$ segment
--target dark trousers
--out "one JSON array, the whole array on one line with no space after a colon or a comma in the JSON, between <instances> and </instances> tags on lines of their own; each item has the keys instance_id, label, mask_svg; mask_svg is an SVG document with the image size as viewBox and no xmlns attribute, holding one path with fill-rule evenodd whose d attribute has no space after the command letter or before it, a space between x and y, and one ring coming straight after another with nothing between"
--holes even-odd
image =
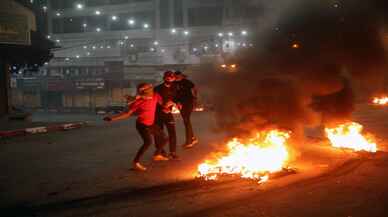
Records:
<instances>
[{"instance_id":1,"label":"dark trousers","mask_svg":"<svg viewBox=\"0 0 388 217\"><path fill-rule=\"evenodd\" d=\"M172 113L164 113L163 111L159 111L157 114L157 122L156 120L157 125L161 128L159 129L163 130L165 125L166 129L167 127L169 142L169 147L170 153L175 153L176 151L176 142L177 140L175 122L174 117Z\"/></svg>"},{"instance_id":2,"label":"dark trousers","mask_svg":"<svg viewBox=\"0 0 388 217\"><path fill-rule=\"evenodd\" d=\"M186 144L188 144L192 142L194 135L192 126L191 121L191 116L194 106L194 104L190 102L186 102L188 103L182 103L182 107L180 113L182 117L184 123L185 129L186 140Z\"/></svg>"},{"instance_id":3,"label":"dark trousers","mask_svg":"<svg viewBox=\"0 0 388 217\"><path fill-rule=\"evenodd\" d=\"M136 122L136 128L141 137L143 141L143 145L141 147L138 151L134 160L135 163L140 161L140 159L144 154L152 143L152 135L154 138L154 140L156 148L156 154L160 154L161 153L166 142L166 140L163 131L158 127L160 126L153 124L155 125L148 126L138 122Z\"/></svg>"}]
</instances>

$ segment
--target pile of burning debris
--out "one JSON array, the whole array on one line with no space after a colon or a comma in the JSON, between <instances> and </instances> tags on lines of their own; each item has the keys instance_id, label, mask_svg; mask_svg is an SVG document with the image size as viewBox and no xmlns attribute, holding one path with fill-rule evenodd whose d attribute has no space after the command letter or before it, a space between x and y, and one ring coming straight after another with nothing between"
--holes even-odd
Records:
<instances>
[{"instance_id":1,"label":"pile of burning debris","mask_svg":"<svg viewBox=\"0 0 388 217\"><path fill-rule=\"evenodd\" d=\"M216 180L222 177L231 176L236 176L241 178L254 180L260 183L267 182L271 177L281 173L295 173L295 169L289 167L290 154L287 142L293 133L290 132L274 129L270 130L265 130L258 132L252 137L243 139L241 138L234 138L228 142L224 151L213 153L211 157L199 165L197 169L198 177L207 180ZM330 128L325 128L326 135L332 147L337 148L351 150L356 152L361 151L369 152L373 153L377 151L377 146L373 135L363 132L363 125L353 122L346 122Z\"/></svg>"}]
</instances>

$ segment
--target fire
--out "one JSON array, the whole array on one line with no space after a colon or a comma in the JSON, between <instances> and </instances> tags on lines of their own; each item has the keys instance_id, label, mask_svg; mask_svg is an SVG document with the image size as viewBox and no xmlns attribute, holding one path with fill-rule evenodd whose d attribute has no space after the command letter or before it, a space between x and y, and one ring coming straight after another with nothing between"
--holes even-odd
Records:
<instances>
[{"instance_id":1,"label":"fire","mask_svg":"<svg viewBox=\"0 0 388 217\"><path fill-rule=\"evenodd\" d=\"M222 153L217 153L213 159L207 160L198 166L198 171L199 177L209 180L216 180L222 175L237 175L243 178L253 179L258 180L259 183L266 182L269 178L270 173L281 171L284 167L289 157L286 142L290 135L288 132L274 130L258 132L255 137L247 140L243 140L235 138L227 143L227 151Z\"/></svg>"},{"instance_id":2,"label":"fire","mask_svg":"<svg viewBox=\"0 0 388 217\"><path fill-rule=\"evenodd\" d=\"M388 97L386 96L382 97L374 97L373 99L373 103L377 105L384 105L388 104Z\"/></svg>"},{"instance_id":3,"label":"fire","mask_svg":"<svg viewBox=\"0 0 388 217\"><path fill-rule=\"evenodd\" d=\"M172 109L171 113L174 114L179 114L180 112L180 111L177 106L173 106Z\"/></svg>"},{"instance_id":4,"label":"fire","mask_svg":"<svg viewBox=\"0 0 388 217\"><path fill-rule=\"evenodd\" d=\"M356 151L360 151L375 152L377 151L377 146L372 135L368 134L362 135L363 125L353 122L348 123L342 124L334 128L326 128L325 131L333 147L340 148L345 148L352 149Z\"/></svg>"}]
</instances>

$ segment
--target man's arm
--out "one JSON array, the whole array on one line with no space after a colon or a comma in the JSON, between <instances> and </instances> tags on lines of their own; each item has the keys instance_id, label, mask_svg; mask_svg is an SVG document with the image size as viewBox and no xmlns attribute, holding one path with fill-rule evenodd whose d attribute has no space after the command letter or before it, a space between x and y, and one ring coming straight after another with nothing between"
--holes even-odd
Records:
<instances>
[{"instance_id":1,"label":"man's arm","mask_svg":"<svg viewBox=\"0 0 388 217\"><path fill-rule=\"evenodd\" d=\"M137 109L139 105L138 101L135 100L134 102L129 105L129 107L128 111L122 112L116 115L110 116L105 117L104 120L107 121L116 121L126 119L130 117Z\"/></svg>"}]
</instances>

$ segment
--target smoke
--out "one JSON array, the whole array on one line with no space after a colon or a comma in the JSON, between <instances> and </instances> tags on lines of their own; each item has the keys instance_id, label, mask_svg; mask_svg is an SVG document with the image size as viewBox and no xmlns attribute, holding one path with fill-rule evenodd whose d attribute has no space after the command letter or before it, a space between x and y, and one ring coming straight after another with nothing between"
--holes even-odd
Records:
<instances>
[{"instance_id":1,"label":"smoke","mask_svg":"<svg viewBox=\"0 0 388 217\"><path fill-rule=\"evenodd\" d=\"M249 133L255 130L274 125L301 134L305 126L317 126L328 123L350 119L358 93L372 93L380 89L384 77L385 61L384 49L381 41L382 17L385 11L381 1L363 1L359 0L347 1L299 1L293 8L290 1L284 0L276 3L263 4L263 1L246 1L254 6L264 8L264 17L260 17L265 26L258 26L253 44L255 48L243 49L225 61L238 65L236 70L226 70L215 64L213 68L203 65L202 72L195 80L199 83L201 93L207 93L209 98L215 109L216 118L219 128L233 134Z\"/></svg>"}]
</instances>

